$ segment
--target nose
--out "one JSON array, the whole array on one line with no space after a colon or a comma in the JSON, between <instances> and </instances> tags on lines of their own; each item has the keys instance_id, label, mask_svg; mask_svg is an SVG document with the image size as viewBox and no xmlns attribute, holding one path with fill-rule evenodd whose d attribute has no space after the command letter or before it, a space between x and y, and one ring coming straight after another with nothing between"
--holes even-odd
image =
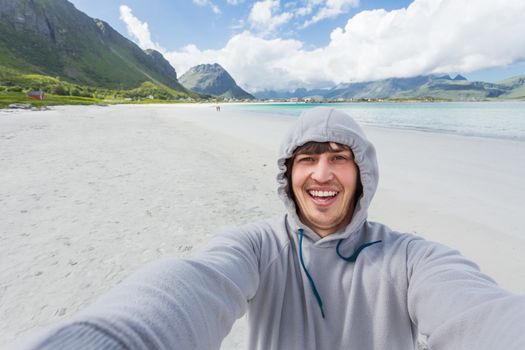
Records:
<instances>
[{"instance_id":1,"label":"nose","mask_svg":"<svg viewBox=\"0 0 525 350\"><path fill-rule=\"evenodd\" d=\"M321 157L315 165L312 171L311 178L316 181L320 183L324 183L332 180L334 176L330 165L328 161L328 160L323 157Z\"/></svg>"}]
</instances>

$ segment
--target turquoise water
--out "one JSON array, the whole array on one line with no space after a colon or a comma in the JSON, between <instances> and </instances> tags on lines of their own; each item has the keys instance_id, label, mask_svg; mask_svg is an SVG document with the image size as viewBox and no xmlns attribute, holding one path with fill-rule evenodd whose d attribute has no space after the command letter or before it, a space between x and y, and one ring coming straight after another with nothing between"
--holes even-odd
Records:
<instances>
[{"instance_id":1,"label":"turquoise water","mask_svg":"<svg viewBox=\"0 0 525 350\"><path fill-rule=\"evenodd\" d=\"M228 105L227 108L249 111L259 113L267 113L276 115L297 116L305 109L321 106L331 107L343 110L352 116L363 125L390 128L406 129L474 136L509 139L525 141L525 102L447 102L445 103L367 103L309 104L278 103L274 104L250 104Z\"/></svg>"}]
</instances>

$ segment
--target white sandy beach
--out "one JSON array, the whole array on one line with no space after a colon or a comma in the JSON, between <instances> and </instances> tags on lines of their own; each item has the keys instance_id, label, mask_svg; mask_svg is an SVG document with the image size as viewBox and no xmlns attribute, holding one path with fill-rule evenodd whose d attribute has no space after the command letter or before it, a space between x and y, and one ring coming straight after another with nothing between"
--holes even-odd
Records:
<instances>
[{"instance_id":1,"label":"white sandy beach","mask_svg":"<svg viewBox=\"0 0 525 350\"><path fill-rule=\"evenodd\" d=\"M0 111L0 346L31 332L36 327L45 326L69 317L145 263L161 257L190 255L204 246L211 235L239 224L280 214L283 209L276 193L276 155L280 140L293 118L265 116L234 111L225 106L217 113L212 105L132 105L126 106L55 107L48 111ZM370 219L385 223L395 230L414 233L455 248L474 261L503 287L517 293L525 293L525 234L522 223L525 204L525 142L374 128L364 128L377 147L380 169L380 185L370 212ZM223 344L222 349L243 349L247 331L241 319Z\"/></svg>"}]
</instances>

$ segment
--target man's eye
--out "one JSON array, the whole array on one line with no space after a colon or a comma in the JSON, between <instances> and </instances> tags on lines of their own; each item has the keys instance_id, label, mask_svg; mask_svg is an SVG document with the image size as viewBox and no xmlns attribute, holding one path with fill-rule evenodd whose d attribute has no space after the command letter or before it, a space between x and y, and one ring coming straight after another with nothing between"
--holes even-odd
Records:
<instances>
[{"instance_id":1,"label":"man's eye","mask_svg":"<svg viewBox=\"0 0 525 350\"><path fill-rule=\"evenodd\" d=\"M310 162L314 161L314 158L312 157L302 157L304 158L300 158L299 161L300 162Z\"/></svg>"},{"instance_id":2,"label":"man's eye","mask_svg":"<svg viewBox=\"0 0 525 350\"><path fill-rule=\"evenodd\" d=\"M334 160L338 160L338 161L342 160L346 160L347 158L345 156L341 155L335 155L334 158Z\"/></svg>"}]
</instances>

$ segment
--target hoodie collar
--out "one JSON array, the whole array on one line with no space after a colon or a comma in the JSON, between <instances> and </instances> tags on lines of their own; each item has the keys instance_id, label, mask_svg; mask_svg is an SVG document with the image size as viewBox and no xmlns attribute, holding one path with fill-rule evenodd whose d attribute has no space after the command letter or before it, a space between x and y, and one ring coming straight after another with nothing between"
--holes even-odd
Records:
<instances>
[{"instance_id":1,"label":"hoodie collar","mask_svg":"<svg viewBox=\"0 0 525 350\"><path fill-rule=\"evenodd\" d=\"M367 212L378 185L378 168L375 150L359 125L347 114L339 110L323 107L317 107L303 112L296 121L286 135L281 145L278 161L278 172L277 179L279 196L284 203L289 216L292 229L304 228L304 235L316 242L329 242L348 238L355 232L359 230L367 218ZM318 142L335 142L349 146L354 154L354 159L360 171L360 178L363 188L363 193L357 203L350 223L345 227L334 233L322 238L301 222L297 214L295 203L288 195L289 185L286 176L286 160L291 158L295 149L311 141Z\"/></svg>"}]
</instances>

